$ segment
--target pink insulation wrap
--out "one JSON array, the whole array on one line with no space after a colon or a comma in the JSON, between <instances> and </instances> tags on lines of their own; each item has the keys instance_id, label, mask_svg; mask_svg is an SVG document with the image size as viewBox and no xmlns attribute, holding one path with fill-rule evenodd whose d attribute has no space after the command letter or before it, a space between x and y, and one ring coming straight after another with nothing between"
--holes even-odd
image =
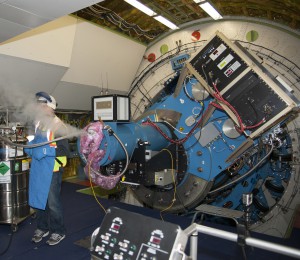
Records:
<instances>
[{"instance_id":1,"label":"pink insulation wrap","mask_svg":"<svg viewBox=\"0 0 300 260\"><path fill-rule=\"evenodd\" d=\"M87 161L87 163L84 169L86 176L91 179L92 182L101 187L108 190L113 189L120 180L121 174L107 176L100 173L100 165L99 163L105 155L105 150L100 150L99 148L102 141L104 137L103 131L104 125L100 121L91 123L84 128L85 134L81 135L80 144L80 150L81 154L83 154Z\"/></svg>"}]
</instances>

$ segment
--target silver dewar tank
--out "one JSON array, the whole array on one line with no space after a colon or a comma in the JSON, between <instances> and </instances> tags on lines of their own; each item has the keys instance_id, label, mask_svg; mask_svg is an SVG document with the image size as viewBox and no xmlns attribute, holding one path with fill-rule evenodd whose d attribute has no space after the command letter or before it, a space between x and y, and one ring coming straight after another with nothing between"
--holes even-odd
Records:
<instances>
[{"instance_id":1,"label":"silver dewar tank","mask_svg":"<svg viewBox=\"0 0 300 260\"><path fill-rule=\"evenodd\" d=\"M0 138L0 223L16 224L28 216L30 212L30 208L28 204L28 193L29 171L29 162L28 158L24 153L23 148L17 147L12 147L6 144L4 140ZM23 127L18 127L14 130L8 127L0 127L0 135L5 138L6 138L15 143L26 144L27 139L23 135Z\"/></svg>"}]
</instances>

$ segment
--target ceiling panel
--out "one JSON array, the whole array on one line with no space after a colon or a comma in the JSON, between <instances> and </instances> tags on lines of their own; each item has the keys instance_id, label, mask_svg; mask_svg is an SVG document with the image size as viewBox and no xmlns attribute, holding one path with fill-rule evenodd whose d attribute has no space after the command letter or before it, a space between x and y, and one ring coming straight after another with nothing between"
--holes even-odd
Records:
<instances>
[{"instance_id":1,"label":"ceiling panel","mask_svg":"<svg viewBox=\"0 0 300 260\"><path fill-rule=\"evenodd\" d=\"M0 43L5 41L31 29L35 28L52 20L74 12L81 9L98 3L104 0L0 0Z\"/></svg>"},{"instance_id":2,"label":"ceiling panel","mask_svg":"<svg viewBox=\"0 0 300 260\"><path fill-rule=\"evenodd\" d=\"M101 2L101 0L49 0L45 1L37 0L10 0L5 3L24 10L28 12L52 19L60 17L64 15L69 14L78 10L97 3Z\"/></svg>"},{"instance_id":3,"label":"ceiling panel","mask_svg":"<svg viewBox=\"0 0 300 260\"><path fill-rule=\"evenodd\" d=\"M30 94L35 93L39 91L47 91L50 93L54 92L55 87L61 79L65 73L68 67L58 66L54 65L10 56L0 54L0 68L1 66L0 75L1 80L0 84L0 88L6 88L13 92L20 92L24 94Z\"/></svg>"},{"instance_id":4,"label":"ceiling panel","mask_svg":"<svg viewBox=\"0 0 300 260\"><path fill-rule=\"evenodd\" d=\"M0 18L0 43L5 41L17 35L24 33L24 32L28 31L29 28L19 24L6 20Z\"/></svg>"},{"instance_id":5,"label":"ceiling panel","mask_svg":"<svg viewBox=\"0 0 300 260\"><path fill-rule=\"evenodd\" d=\"M23 27L33 28L41 25L50 21L52 21L50 19L41 17L41 16L36 15L23 10L6 4L2 4L0 10L0 16L1 18L12 22L18 24L25 26Z\"/></svg>"}]
</instances>

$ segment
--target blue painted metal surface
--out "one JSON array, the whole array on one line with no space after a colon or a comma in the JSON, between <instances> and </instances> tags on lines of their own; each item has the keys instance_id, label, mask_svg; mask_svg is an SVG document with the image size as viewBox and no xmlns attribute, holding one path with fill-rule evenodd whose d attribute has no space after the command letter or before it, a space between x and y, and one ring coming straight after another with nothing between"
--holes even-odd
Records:
<instances>
[{"instance_id":1,"label":"blue painted metal surface","mask_svg":"<svg viewBox=\"0 0 300 260\"><path fill-rule=\"evenodd\" d=\"M133 155L132 154L135 148L137 148L139 141L149 143L148 148L156 151L164 148L168 145L168 141L160 135L159 135L155 129L150 126L139 124L133 122L129 123L107 122L106 124L109 125L114 132L120 139L126 148L129 155ZM125 153L120 144L114 136L110 135L108 131L104 131L104 139L100 145L99 149L107 151L106 152L104 157L99 163L102 167L112 162L125 159ZM163 124L159 124L160 129L168 136L170 137L171 133L169 129Z\"/></svg>"}]
</instances>

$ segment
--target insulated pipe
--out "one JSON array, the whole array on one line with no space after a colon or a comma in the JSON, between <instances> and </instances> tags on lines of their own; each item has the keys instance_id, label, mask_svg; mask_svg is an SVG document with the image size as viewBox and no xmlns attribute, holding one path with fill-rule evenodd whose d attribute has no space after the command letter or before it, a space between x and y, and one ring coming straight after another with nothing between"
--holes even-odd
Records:
<instances>
[{"instance_id":1,"label":"insulated pipe","mask_svg":"<svg viewBox=\"0 0 300 260\"><path fill-rule=\"evenodd\" d=\"M146 145L149 150L155 151L159 151L167 147L169 143L162 135L158 133L156 129L148 125L142 125L135 123L124 123L107 122L105 123L110 127L108 131L105 127L103 131L104 137L99 148L101 150L105 150L105 155L100 162L100 165L106 165L112 162L120 160L124 160L126 158L124 150L120 147L120 143L113 136L110 132L110 129L116 134L124 145L130 157L138 146L139 141L141 145ZM171 138L171 133L168 127L162 123L158 123L159 128L169 137Z\"/></svg>"},{"instance_id":2,"label":"insulated pipe","mask_svg":"<svg viewBox=\"0 0 300 260\"><path fill-rule=\"evenodd\" d=\"M293 248L261 240L254 238L249 237L245 238L245 244L249 246L255 247L273 252L283 254L292 257L300 259L300 250L298 249ZM213 228L202 225L196 224L194 223L186 229L183 231L189 236L194 235L196 230L198 233L202 233L208 235L209 235L236 242L238 241L238 235L234 233ZM194 242L193 244L195 248L195 245L196 247L196 248L191 249L193 256L197 251L197 247Z\"/></svg>"}]
</instances>

